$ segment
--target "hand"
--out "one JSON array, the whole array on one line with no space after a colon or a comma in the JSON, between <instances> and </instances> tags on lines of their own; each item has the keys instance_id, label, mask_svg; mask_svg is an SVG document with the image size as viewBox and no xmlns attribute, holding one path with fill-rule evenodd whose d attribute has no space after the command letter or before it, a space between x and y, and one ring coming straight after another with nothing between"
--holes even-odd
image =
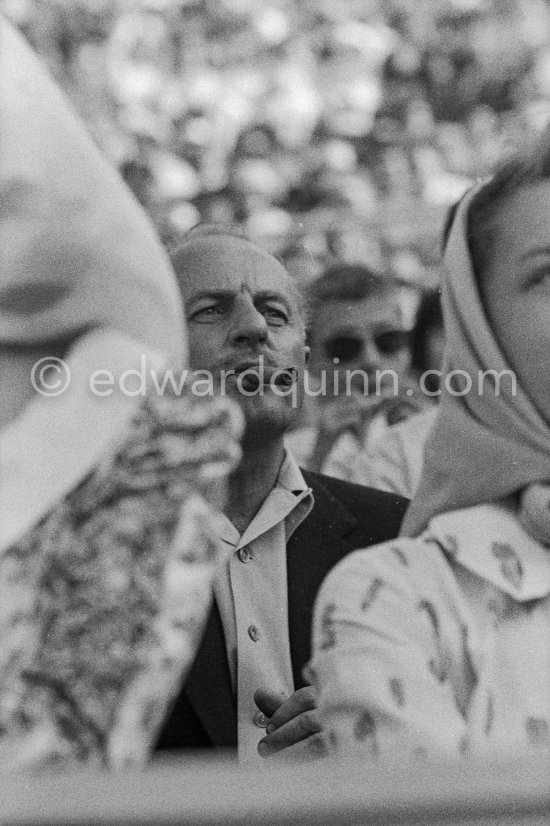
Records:
<instances>
[{"instance_id":1,"label":"hand","mask_svg":"<svg viewBox=\"0 0 550 826\"><path fill-rule=\"evenodd\" d=\"M352 433L361 444L364 440L365 434L374 416L382 410L386 404L395 404L395 397L392 390L383 387L379 395L363 395L355 392L324 401L320 408L317 424L317 439L308 464L309 469L321 471L329 455L338 439L346 432Z\"/></svg>"},{"instance_id":2,"label":"hand","mask_svg":"<svg viewBox=\"0 0 550 826\"><path fill-rule=\"evenodd\" d=\"M348 395L343 395L324 402L321 409L319 420L319 429L320 437L333 441L345 432L349 431L354 433L358 438L365 427L370 421L382 408L385 402L395 398L391 390L387 389L376 395L364 395L354 392Z\"/></svg>"},{"instance_id":3,"label":"hand","mask_svg":"<svg viewBox=\"0 0 550 826\"><path fill-rule=\"evenodd\" d=\"M310 759L326 754L325 743L315 701L314 689L309 685L296 691L288 698L276 693L258 689L254 696L255 703L265 716L269 718L269 723L266 729L266 735L258 745L258 752L263 757L270 757L284 751L287 756L303 759Z\"/></svg>"}]
</instances>

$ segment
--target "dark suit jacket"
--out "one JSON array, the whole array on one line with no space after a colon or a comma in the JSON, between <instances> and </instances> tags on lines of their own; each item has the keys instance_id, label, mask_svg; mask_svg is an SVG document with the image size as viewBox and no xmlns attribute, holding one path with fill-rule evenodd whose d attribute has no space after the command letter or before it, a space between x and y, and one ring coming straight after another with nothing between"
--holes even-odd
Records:
<instances>
[{"instance_id":1,"label":"dark suit jacket","mask_svg":"<svg viewBox=\"0 0 550 826\"><path fill-rule=\"evenodd\" d=\"M311 623L314 601L323 579L334 565L351 551L383 542L397 535L408 502L399 496L349 483L330 477L303 471L304 478L313 491L315 503L311 513L294 532L287 545L288 611L290 649L295 689L305 685L301 670L310 658ZM223 631L219 612L215 604L209 618L202 643L187 680L163 726L156 750L212 747L237 748L237 721Z\"/></svg>"}]
</instances>

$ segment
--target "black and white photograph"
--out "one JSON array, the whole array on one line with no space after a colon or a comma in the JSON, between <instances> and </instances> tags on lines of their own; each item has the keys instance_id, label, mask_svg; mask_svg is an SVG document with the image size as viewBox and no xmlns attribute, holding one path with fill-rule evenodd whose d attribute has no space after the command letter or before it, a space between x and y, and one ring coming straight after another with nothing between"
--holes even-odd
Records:
<instances>
[{"instance_id":1,"label":"black and white photograph","mask_svg":"<svg viewBox=\"0 0 550 826\"><path fill-rule=\"evenodd\" d=\"M550 0L0 0L0 826L430 826L539 826L550 821Z\"/></svg>"}]
</instances>

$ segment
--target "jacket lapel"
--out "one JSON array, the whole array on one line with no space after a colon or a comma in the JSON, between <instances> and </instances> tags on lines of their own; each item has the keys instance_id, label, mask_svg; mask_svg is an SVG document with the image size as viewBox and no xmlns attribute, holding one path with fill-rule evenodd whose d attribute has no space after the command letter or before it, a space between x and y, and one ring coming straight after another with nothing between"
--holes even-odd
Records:
<instances>
[{"instance_id":1,"label":"jacket lapel","mask_svg":"<svg viewBox=\"0 0 550 826\"><path fill-rule=\"evenodd\" d=\"M218 747L233 748L237 747L237 730L236 711L232 689L223 628L217 604L214 602L208 621L203 640L187 680L185 688L187 696L213 744Z\"/></svg>"},{"instance_id":2,"label":"jacket lapel","mask_svg":"<svg viewBox=\"0 0 550 826\"><path fill-rule=\"evenodd\" d=\"M316 475L302 472L307 483L312 489L315 503L310 514L295 531L287 545L288 616L290 649L295 689L306 686L301 671L311 656L311 626L314 601L323 580L333 566L354 548L354 544L345 538L357 524L357 520L337 497L331 494ZM237 744L236 706L233 697L222 622L216 602L211 611L202 643L186 683L185 692L213 744L218 747L235 748Z\"/></svg>"},{"instance_id":3,"label":"jacket lapel","mask_svg":"<svg viewBox=\"0 0 550 826\"><path fill-rule=\"evenodd\" d=\"M332 495L314 474L302 472L307 483L312 489L315 503L310 514L295 531L287 545L288 613L290 649L295 687L297 689L306 685L302 675L303 667L311 657L311 629L314 600L323 580L334 565L353 549L353 543L344 539L357 524L357 520L338 498Z\"/></svg>"}]
</instances>

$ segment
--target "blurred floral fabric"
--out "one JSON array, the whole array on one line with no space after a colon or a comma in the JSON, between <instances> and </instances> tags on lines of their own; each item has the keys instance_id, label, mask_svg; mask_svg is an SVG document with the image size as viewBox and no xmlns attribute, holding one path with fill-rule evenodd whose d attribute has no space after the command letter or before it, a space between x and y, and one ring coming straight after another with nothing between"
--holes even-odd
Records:
<instances>
[{"instance_id":1,"label":"blurred floral fabric","mask_svg":"<svg viewBox=\"0 0 550 826\"><path fill-rule=\"evenodd\" d=\"M228 474L241 455L236 441L242 428L239 411L225 399L203 400L167 394L150 398L139 408L124 439L95 469L33 528L4 551L0 563L2 590L0 617L0 773L21 770L74 768L79 764L119 767L146 763L157 732L198 647L209 607L218 546L214 527Z\"/></svg>"},{"instance_id":2,"label":"blurred floral fabric","mask_svg":"<svg viewBox=\"0 0 550 826\"><path fill-rule=\"evenodd\" d=\"M237 221L284 260L306 282L334 258L366 262L403 280L427 287L438 281L438 241L446 207L463 192L471 180L488 171L503 147L548 119L550 96L550 6L543 0L347 0L338 4L321 0L0 0L0 8L18 24L69 94L97 140L154 219L166 242L173 243L198 220Z\"/></svg>"}]
</instances>

